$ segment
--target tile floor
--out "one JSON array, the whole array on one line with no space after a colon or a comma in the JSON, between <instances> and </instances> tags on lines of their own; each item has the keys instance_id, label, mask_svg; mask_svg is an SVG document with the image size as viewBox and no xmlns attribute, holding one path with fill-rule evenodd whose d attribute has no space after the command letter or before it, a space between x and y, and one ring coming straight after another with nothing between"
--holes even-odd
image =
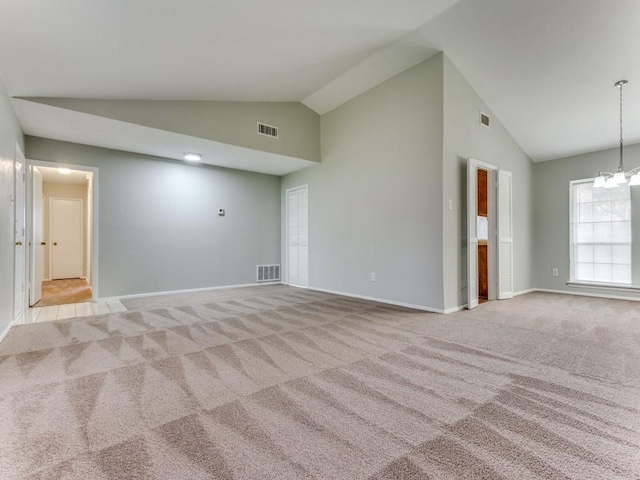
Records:
<instances>
[{"instance_id":1,"label":"tile floor","mask_svg":"<svg viewBox=\"0 0 640 480\"><path fill-rule=\"evenodd\" d=\"M106 302L96 303L89 302L68 304L42 307L33 307L28 309L27 314L26 323L30 323L65 319L92 315L112 313L125 311L128 309L118 300L110 300Z\"/></svg>"}]
</instances>

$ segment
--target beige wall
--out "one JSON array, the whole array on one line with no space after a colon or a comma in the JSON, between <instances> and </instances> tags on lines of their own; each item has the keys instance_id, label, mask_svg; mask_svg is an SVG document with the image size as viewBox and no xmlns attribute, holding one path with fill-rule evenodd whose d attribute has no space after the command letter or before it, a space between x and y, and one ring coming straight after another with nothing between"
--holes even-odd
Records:
<instances>
[{"instance_id":1,"label":"beige wall","mask_svg":"<svg viewBox=\"0 0 640 480\"><path fill-rule=\"evenodd\" d=\"M44 279L51 279L50 263L52 243L55 240L50 237L51 228L50 219L51 198L55 197L60 198L75 198L83 200L83 221L82 225L83 237L82 245L83 255L83 275L86 275L88 258L86 248L86 238L88 213L87 190L86 186L51 183L44 182L43 185L43 196L44 236L46 243L44 251Z\"/></svg>"}]
</instances>

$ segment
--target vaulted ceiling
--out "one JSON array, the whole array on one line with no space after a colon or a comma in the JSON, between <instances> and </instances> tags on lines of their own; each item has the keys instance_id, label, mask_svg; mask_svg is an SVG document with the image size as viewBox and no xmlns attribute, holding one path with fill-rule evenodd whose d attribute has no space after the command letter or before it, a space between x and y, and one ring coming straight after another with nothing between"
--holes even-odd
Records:
<instances>
[{"instance_id":1,"label":"vaulted ceiling","mask_svg":"<svg viewBox=\"0 0 640 480\"><path fill-rule=\"evenodd\" d=\"M612 147L617 144L618 116L618 92L612 84L623 77L631 82L625 90L625 135L627 143L640 142L640 63L636 52L640 41L640 2L636 0L481 0L273 0L269 2L254 0L116 0L94 2L83 0L0 0L0 76L13 97L70 97L77 98L274 101L298 101L323 114L386 79L440 51L446 52L534 162ZM26 133L38 132L31 117Z\"/></svg>"}]
</instances>

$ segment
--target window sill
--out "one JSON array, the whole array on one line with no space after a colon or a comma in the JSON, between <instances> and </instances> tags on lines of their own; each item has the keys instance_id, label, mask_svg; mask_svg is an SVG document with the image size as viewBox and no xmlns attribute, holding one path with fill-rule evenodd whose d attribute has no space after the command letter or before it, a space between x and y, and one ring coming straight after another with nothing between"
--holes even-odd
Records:
<instances>
[{"instance_id":1,"label":"window sill","mask_svg":"<svg viewBox=\"0 0 640 480\"><path fill-rule=\"evenodd\" d=\"M630 285L611 284L605 283L580 282L574 281L569 281L565 284L570 287L576 287L597 289L618 291L631 292L640 292L640 286Z\"/></svg>"}]
</instances>

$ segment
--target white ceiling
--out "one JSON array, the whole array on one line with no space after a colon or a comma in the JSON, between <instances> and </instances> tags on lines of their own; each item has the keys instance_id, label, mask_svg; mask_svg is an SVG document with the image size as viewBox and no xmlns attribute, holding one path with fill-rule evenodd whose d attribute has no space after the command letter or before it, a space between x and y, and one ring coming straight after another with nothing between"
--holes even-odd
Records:
<instances>
[{"instance_id":1,"label":"white ceiling","mask_svg":"<svg viewBox=\"0 0 640 480\"><path fill-rule=\"evenodd\" d=\"M273 0L269 2L254 0L113 0L97 2L82 0L0 0L0 74L11 95L89 98L302 101L321 114L332 109L361 92L442 50L450 57L530 157L537 161L616 146L617 141L618 99L613 83L624 77L631 82L626 89L625 136L628 144L640 142L640 62L636 61L640 37L640 1L636 0L431 0ZM25 130L31 134L50 127L37 126L32 118ZM102 128L123 128L115 123Z\"/></svg>"},{"instance_id":2,"label":"white ceiling","mask_svg":"<svg viewBox=\"0 0 640 480\"><path fill-rule=\"evenodd\" d=\"M38 171L42 174L43 182L48 183L66 184L73 185L86 186L88 182L87 175L92 175L90 172L77 170L71 170L71 172L67 174L60 173L57 168L37 166Z\"/></svg>"}]
</instances>

